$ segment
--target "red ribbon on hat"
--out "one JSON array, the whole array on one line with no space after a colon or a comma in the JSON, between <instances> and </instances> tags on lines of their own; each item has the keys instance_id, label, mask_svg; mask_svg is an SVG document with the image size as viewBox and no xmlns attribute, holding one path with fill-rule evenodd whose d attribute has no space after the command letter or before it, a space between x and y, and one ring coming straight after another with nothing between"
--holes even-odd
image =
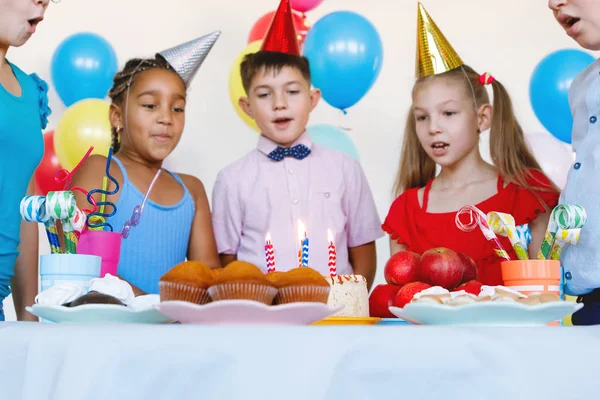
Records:
<instances>
[{"instance_id":1,"label":"red ribbon on hat","mask_svg":"<svg viewBox=\"0 0 600 400\"><path fill-rule=\"evenodd\" d=\"M479 76L479 83L482 85L492 84L491 83L496 80L495 79L490 73L486 72Z\"/></svg>"}]
</instances>

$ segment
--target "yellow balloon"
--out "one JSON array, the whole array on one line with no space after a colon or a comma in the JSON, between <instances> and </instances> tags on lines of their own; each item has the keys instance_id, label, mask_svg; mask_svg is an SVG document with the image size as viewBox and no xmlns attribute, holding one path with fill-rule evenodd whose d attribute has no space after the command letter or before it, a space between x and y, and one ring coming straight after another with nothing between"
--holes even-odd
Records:
<instances>
[{"instance_id":1,"label":"yellow balloon","mask_svg":"<svg viewBox=\"0 0 600 400\"><path fill-rule=\"evenodd\" d=\"M111 126L109 120L109 111L110 103L100 99L84 99L70 106L62 116L54 133L54 149L62 167L70 171L78 164L90 147L94 146L93 154L107 155L111 144Z\"/></svg>"},{"instance_id":2,"label":"yellow balloon","mask_svg":"<svg viewBox=\"0 0 600 400\"><path fill-rule=\"evenodd\" d=\"M246 93L243 86L240 71L240 66L244 58L247 54L254 53L259 51L263 40L259 40L250 43L236 58L231 68L229 78L229 93L232 104L236 112L245 123L257 132L261 132L260 131L254 120L251 118L239 107L238 102L240 97L245 97Z\"/></svg>"}]
</instances>

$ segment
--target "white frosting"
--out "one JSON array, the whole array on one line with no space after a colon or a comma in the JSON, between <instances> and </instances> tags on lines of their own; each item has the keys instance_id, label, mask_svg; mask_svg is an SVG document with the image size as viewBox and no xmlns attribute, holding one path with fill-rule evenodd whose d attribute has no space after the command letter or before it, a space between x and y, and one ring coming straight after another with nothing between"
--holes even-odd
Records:
<instances>
[{"instance_id":1,"label":"white frosting","mask_svg":"<svg viewBox=\"0 0 600 400\"><path fill-rule=\"evenodd\" d=\"M147 295L143 295L136 297L134 297L132 301L127 305L134 310L144 310L153 308L153 306L160 303L160 296L155 294L151 294Z\"/></svg>"},{"instance_id":2,"label":"white frosting","mask_svg":"<svg viewBox=\"0 0 600 400\"><path fill-rule=\"evenodd\" d=\"M35 301L37 304L48 305L61 305L72 301L87 293L87 291L83 286L70 282L66 282L54 286L40 293L35 297Z\"/></svg>"},{"instance_id":3,"label":"white frosting","mask_svg":"<svg viewBox=\"0 0 600 400\"><path fill-rule=\"evenodd\" d=\"M434 286L434 287L429 288L417 293L413 296L413 299L418 299L422 296L435 296L449 294L451 293L446 289L442 287L438 286Z\"/></svg>"},{"instance_id":4,"label":"white frosting","mask_svg":"<svg viewBox=\"0 0 600 400\"><path fill-rule=\"evenodd\" d=\"M422 296L418 298L412 298L414 299L410 302L412 303L431 304L440 304L441 301L443 303L442 299L439 298L435 296Z\"/></svg>"},{"instance_id":5,"label":"white frosting","mask_svg":"<svg viewBox=\"0 0 600 400\"><path fill-rule=\"evenodd\" d=\"M366 279L362 276L358 275L343 275L334 277L326 277L331 287L328 302L329 307L336 307L340 305L345 307L334 316L356 317L369 317L369 305L367 285Z\"/></svg>"},{"instance_id":6,"label":"white frosting","mask_svg":"<svg viewBox=\"0 0 600 400\"><path fill-rule=\"evenodd\" d=\"M125 304L129 305L133 300L135 298L133 290L130 284L116 277L109 274L107 274L102 278L95 278L91 280L89 291L94 291L115 297Z\"/></svg>"},{"instance_id":7,"label":"white frosting","mask_svg":"<svg viewBox=\"0 0 600 400\"><path fill-rule=\"evenodd\" d=\"M528 297L523 294L507 287L501 286L485 286L485 285L481 287L481 291L478 297L483 297L490 296L493 300L500 297L506 297L497 293L497 289L501 289L503 291L516 295L520 298Z\"/></svg>"},{"instance_id":8,"label":"white frosting","mask_svg":"<svg viewBox=\"0 0 600 400\"><path fill-rule=\"evenodd\" d=\"M468 304L475 302L477 298L477 296L462 291L458 292L454 292L457 293L464 292L460 294L455 296L452 296L452 300L450 300L447 304L452 306L456 306Z\"/></svg>"},{"instance_id":9,"label":"white frosting","mask_svg":"<svg viewBox=\"0 0 600 400\"><path fill-rule=\"evenodd\" d=\"M458 297L465 296L465 295L473 298L477 298L478 297L474 295L463 290L459 291L453 292L450 293L452 299L454 299Z\"/></svg>"}]
</instances>

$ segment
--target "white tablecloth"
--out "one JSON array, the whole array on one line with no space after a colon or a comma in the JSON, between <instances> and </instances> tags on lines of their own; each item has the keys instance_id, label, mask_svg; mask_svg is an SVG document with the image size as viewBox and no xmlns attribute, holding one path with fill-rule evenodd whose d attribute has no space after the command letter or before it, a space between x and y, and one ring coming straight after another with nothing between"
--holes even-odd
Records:
<instances>
[{"instance_id":1,"label":"white tablecloth","mask_svg":"<svg viewBox=\"0 0 600 400\"><path fill-rule=\"evenodd\" d=\"M184 325L60 325L6 322L0 324L0 399L42 400L177 399L298 399L307 400L330 399L500 399L505 400L528 399L594 399L600 397L600 327L520 328L457 328L408 326L252 327L215 327Z\"/></svg>"}]
</instances>

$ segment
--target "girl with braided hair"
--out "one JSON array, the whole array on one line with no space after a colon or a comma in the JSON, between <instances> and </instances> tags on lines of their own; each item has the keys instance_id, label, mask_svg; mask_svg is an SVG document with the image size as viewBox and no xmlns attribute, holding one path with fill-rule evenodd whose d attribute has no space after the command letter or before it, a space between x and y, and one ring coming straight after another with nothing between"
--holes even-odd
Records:
<instances>
[{"instance_id":1,"label":"girl with braided hair","mask_svg":"<svg viewBox=\"0 0 600 400\"><path fill-rule=\"evenodd\" d=\"M137 227L129 232L127 239L122 241L118 275L131 284L136 294L159 294L158 285L160 277L175 265L188 259L202 262L213 268L219 268L220 264L213 233L209 205L203 184L198 178L165 170L162 163L178 144L184 130L186 105L186 89L218 35L212 34L182 45L198 49L193 58L199 62L191 66L173 48L148 59L133 59L127 62L123 70L115 75L114 84L108 93L112 101L109 113L112 130L112 148L115 155L111 161L109 173L119 182L120 190L106 200L116 205L117 212L106 220L117 232L128 221L135 206L140 204L152 181L160 170ZM73 184L91 190L102 186L107 158L99 154L90 157L74 175ZM88 205L85 196L77 194L77 202L80 208ZM112 181L106 190L113 191L115 187Z\"/></svg>"}]
</instances>

